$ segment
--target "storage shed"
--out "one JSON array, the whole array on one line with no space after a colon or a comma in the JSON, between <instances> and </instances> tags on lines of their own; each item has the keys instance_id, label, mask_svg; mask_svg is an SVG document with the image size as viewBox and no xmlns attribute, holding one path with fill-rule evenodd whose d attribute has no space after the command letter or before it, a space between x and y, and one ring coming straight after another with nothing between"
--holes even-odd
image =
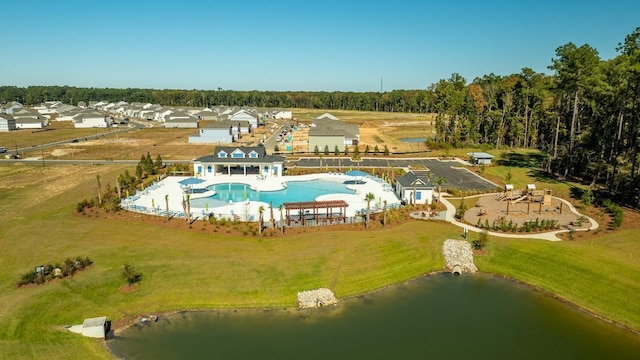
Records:
<instances>
[{"instance_id":1,"label":"storage shed","mask_svg":"<svg viewBox=\"0 0 640 360\"><path fill-rule=\"evenodd\" d=\"M107 317L97 317L95 318L91 318L85 319L82 325L75 325L68 328L71 332L80 334L84 336L96 338L105 338L110 330L111 322L107 321Z\"/></svg>"},{"instance_id":2,"label":"storage shed","mask_svg":"<svg viewBox=\"0 0 640 360\"><path fill-rule=\"evenodd\" d=\"M472 164L477 165L491 165L492 159L496 156L483 152L471 152L471 153L466 154L470 156Z\"/></svg>"}]
</instances>

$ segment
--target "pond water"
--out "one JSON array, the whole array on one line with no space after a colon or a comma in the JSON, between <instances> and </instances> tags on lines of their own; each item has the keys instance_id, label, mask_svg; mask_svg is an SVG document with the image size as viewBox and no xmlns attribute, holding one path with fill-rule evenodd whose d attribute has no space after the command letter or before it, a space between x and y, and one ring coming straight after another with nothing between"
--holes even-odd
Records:
<instances>
[{"instance_id":1,"label":"pond water","mask_svg":"<svg viewBox=\"0 0 640 360\"><path fill-rule=\"evenodd\" d=\"M400 142L407 143L421 143L426 142L427 139L424 137L415 137L411 138L399 138Z\"/></svg>"},{"instance_id":2,"label":"pond water","mask_svg":"<svg viewBox=\"0 0 640 360\"><path fill-rule=\"evenodd\" d=\"M376 293L343 301L337 307L311 311L285 310L256 310L185 312L163 318L151 325L135 325L106 343L116 356L128 359L176 359L197 358L220 359L397 359L498 359L502 358L551 359L637 359L640 352L640 337L585 314L544 294L508 280L486 275L470 275L458 277L443 274L416 279L407 283L390 287Z\"/></svg>"}]
</instances>

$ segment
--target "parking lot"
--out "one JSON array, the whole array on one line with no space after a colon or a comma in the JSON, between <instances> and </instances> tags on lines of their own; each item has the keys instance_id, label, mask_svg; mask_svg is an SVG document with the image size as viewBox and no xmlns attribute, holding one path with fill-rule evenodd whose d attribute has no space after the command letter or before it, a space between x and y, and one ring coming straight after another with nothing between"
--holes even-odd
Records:
<instances>
[{"instance_id":1,"label":"parking lot","mask_svg":"<svg viewBox=\"0 0 640 360\"><path fill-rule=\"evenodd\" d=\"M444 188L455 188L461 190L476 190L487 191L494 190L497 185L490 182L469 171L464 167L464 163L458 160L443 160L431 158L400 159L390 158L364 158L359 161L354 161L349 158L328 157L320 159L319 157L305 157L294 162L296 166L303 167L321 167L341 168L345 169L352 168L409 168L420 169L424 167L431 171L433 180L436 176L440 176L446 179L446 183L441 186Z\"/></svg>"}]
</instances>

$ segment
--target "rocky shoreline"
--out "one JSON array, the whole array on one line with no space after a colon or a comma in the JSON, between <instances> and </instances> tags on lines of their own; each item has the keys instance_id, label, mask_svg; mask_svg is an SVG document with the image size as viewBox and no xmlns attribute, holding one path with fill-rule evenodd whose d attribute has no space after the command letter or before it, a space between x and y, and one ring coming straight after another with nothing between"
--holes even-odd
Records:
<instances>
[{"instance_id":1,"label":"rocky shoreline","mask_svg":"<svg viewBox=\"0 0 640 360\"><path fill-rule=\"evenodd\" d=\"M461 240L446 239L443 244L443 253L447 268L453 270L454 272L459 268L460 273L476 273L478 270L473 261L473 251L469 242Z\"/></svg>"},{"instance_id":2,"label":"rocky shoreline","mask_svg":"<svg viewBox=\"0 0 640 360\"><path fill-rule=\"evenodd\" d=\"M331 290L324 288L318 288L320 289L299 292L297 293L298 308L301 309L317 308L337 304L337 299L335 295Z\"/></svg>"}]
</instances>

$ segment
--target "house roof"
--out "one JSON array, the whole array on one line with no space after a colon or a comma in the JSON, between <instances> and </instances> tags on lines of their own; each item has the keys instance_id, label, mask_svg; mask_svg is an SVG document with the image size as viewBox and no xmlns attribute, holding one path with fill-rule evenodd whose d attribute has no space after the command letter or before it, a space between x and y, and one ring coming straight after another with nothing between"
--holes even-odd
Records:
<instances>
[{"instance_id":1,"label":"house roof","mask_svg":"<svg viewBox=\"0 0 640 360\"><path fill-rule=\"evenodd\" d=\"M197 163L220 163L241 164L249 162L254 163L271 163L278 162L283 163L286 157L274 155L267 155L264 147L260 146L253 147L237 146L217 146L215 149L213 154L200 157L193 161ZM228 155L237 150L239 150L246 154L248 154L254 151L258 154L258 158L234 158L230 157L224 158L220 158L216 155L221 151L225 151Z\"/></svg>"},{"instance_id":2,"label":"house roof","mask_svg":"<svg viewBox=\"0 0 640 360\"><path fill-rule=\"evenodd\" d=\"M495 157L494 155L489 154L485 152L471 152L466 154L472 158L477 159L491 159Z\"/></svg>"},{"instance_id":3,"label":"house roof","mask_svg":"<svg viewBox=\"0 0 640 360\"><path fill-rule=\"evenodd\" d=\"M333 115L329 113L325 113L323 114L318 116L312 119L313 123L314 122L317 120L327 119L332 120L339 120L338 118Z\"/></svg>"},{"instance_id":4,"label":"house roof","mask_svg":"<svg viewBox=\"0 0 640 360\"><path fill-rule=\"evenodd\" d=\"M413 187L415 183L416 189L433 189L433 185L428 178L428 171L410 171L402 176L396 179L398 183L404 187Z\"/></svg>"}]
</instances>

